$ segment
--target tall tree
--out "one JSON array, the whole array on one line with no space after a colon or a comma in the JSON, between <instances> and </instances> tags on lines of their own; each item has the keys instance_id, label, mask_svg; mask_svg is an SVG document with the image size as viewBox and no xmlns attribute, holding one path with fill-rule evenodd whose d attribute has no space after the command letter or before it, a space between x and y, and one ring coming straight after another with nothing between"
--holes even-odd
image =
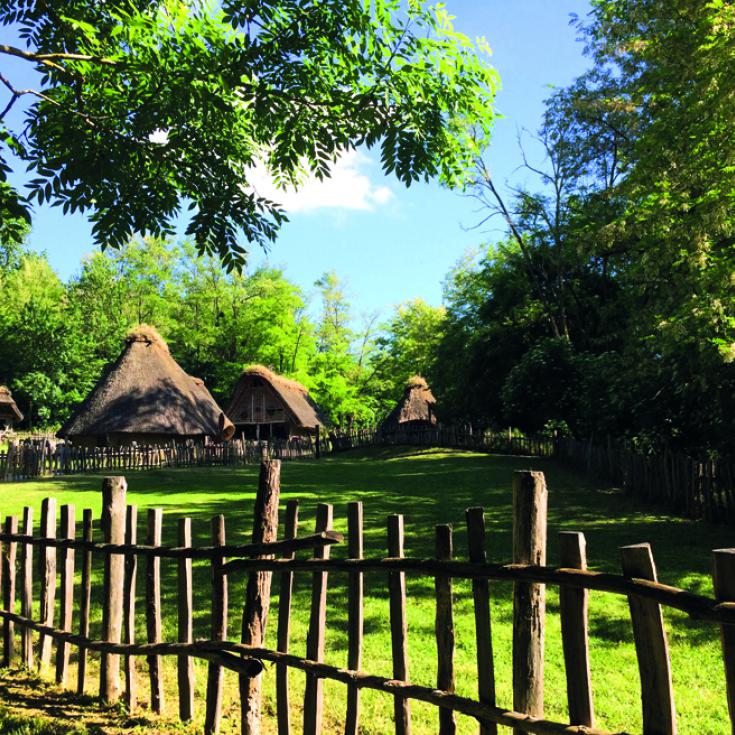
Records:
<instances>
[{"instance_id":1,"label":"tall tree","mask_svg":"<svg viewBox=\"0 0 735 735\"><path fill-rule=\"evenodd\" d=\"M279 183L297 183L306 171L328 178L331 164L343 152L360 145L380 145L384 170L406 183L434 175L450 186L462 184L477 152L490 133L497 76L485 59L486 48L455 31L444 7L419 0L403 3L398 0L225 0L219 3L203 0L43 2L0 0L0 24L16 28L26 44L0 43L0 54L28 62L38 74L37 83L27 87L2 74L0 80L7 94L0 106L0 208L29 217L27 202L5 181L11 152L36 173L28 183L31 199L61 205L64 211L90 211L96 242L120 247L135 233L171 235L174 219L186 202L192 214L187 233L195 237L200 252L218 252L227 267L242 266L246 249L239 236L263 246L273 240L285 216L281 208L249 186L251 168L261 162ZM27 100L24 123L10 127L10 111L21 100Z\"/></svg>"}]
</instances>

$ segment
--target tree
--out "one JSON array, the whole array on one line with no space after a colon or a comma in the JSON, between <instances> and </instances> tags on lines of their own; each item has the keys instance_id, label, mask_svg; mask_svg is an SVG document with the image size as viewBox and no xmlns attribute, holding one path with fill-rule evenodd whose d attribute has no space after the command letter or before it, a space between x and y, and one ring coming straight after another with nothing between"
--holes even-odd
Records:
<instances>
[{"instance_id":1,"label":"tree","mask_svg":"<svg viewBox=\"0 0 735 735\"><path fill-rule=\"evenodd\" d=\"M5 181L10 152L32 169L28 199L62 206L64 211L90 212L96 242L121 247L133 234L169 235L184 203L192 212L187 232L195 238L199 252L218 253L227 268L243 265L246 251L238 236L264 246L274 239L286 216L281 208L248 185L251 168L261 162L278 182L296 184L307 170L322 178L330 175L330 165L343 152L360 145L380 146L384 170L406 183L436 175L449 186L461 185L490 131L497 76L482 57L486 49L455 31L444 7L417 0L404 4L396 0L265 0L210 2L203 0L45 2L0 0L0 24L17 27L26 47L0 42L0 54L27 61L38 73L38 84L24 88L2 74L0 80L9 96L0 111L0 208L29 218L29 203ZM21 99L28 100L23 126L11 129L9 112Z\"/></svg>"}]
</instances>

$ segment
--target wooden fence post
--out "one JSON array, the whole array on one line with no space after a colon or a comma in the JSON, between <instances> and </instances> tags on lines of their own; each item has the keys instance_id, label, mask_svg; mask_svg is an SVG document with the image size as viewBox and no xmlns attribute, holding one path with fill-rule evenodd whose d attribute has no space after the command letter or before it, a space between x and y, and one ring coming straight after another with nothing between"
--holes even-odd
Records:
<instances>
[{"instance_id":1,"label":"wooden fence post","mask_svg":"<svg viewBox=\"0 0 735 735\"><path fill-rule=\"evenodd\" d=\"M629 605L640 674L643 722L643 735L676 735L677 730L668 644L661 608L657 602L629 595ZM646 543L621 547L623 574L628 577L657 581L656 569L650 545Z\"/></svg>"},{"instance_id":2,"label":"wooden fence post","mask_svg":"<svg viewBox=\"0 0 735 735\"><path fill-rule=\"evenodd\" d=\"M73 600L75 553L74 548L61 548L59 552L61 576L60 595L60 614L59 627L63 630L72 632ZM67 642L60 640L57 642L56 663L56 683L65 688L67 681L70 647ZM72 540L75 538L75 507L71 505L62 505L60 509L60 538Z\"/></svg>"},{"instance_id":3,"label":"wooden fence post","mask_svg":"<svg viewBox=\"0 0 735 735\"><path fill-rule=\"evenodd\" d=\"M489 581L485 578L472 579L472 584L474 607L478 693L479 701L495 707L495 687L490 608ZM471 507L466 510L466 518L469 558L472 563L486 564L485 516L483 507ZM493 722L481 722L480 727L480 735L497 735L497 725Z\"/></svg>"},{"instance_id":4,"label":"wooden fence post","mask_svg":"<svg viewBox=\"0 0 735 735\"><path fill-rule=\"evenodd\" d=\"M125 557L121 554L106 554L104 567L102 625L102 640L109 642L120 643L122 631L124 576ZM105 477L102 487L103 501L101 523L105 543L123 545L125 540L125 502L127 485L124 477ZM102 653L100 667L100 698L104 704L113 704L118 700L120 693L120 655Z\"/></svg>"},{"instance_id":5,"label":"wooden fence post","mask_svg":"<svg viewBox=\"0 0 735 735\"><path fill-rule=\"evenodd\" d=\"M54 627L54 610L56 590L56 548L49 546L41 547L40 566L40 582L41 586L39 603L40 607L39 614L40 622L47 626ZM41 536L47 538L56 538L56 498L46 498L42 501L41 518ZM52 639L48 636L41 633L39 639L39 669L43 670L50 666Z\"/></svg>"},{"instance_id":6,"label":"wooden fence post","mask_svg":"<svg viewBox=\"0 0 735 735\"><path fill-rule=\"evenodd\" d=\"M273 542L277 539L281 460L264 460L261 464L258 490L255 503L252 542L257 543ZM243 643L259 647L264 642L267 619L270 603L271 572L250 572L248 579L245 603L243 613L241 639ZM239 680L241 703L241 726L243 735L260 735L262 695L262 683L260 675L252 677L241 674Z\"/></svg>"},{"instance_id":7,"label":"wooden fence post","mask_svg":"<svg viewBox=\"0 0 735 735\"><path fill-rule=\"evenodd\" d=\"M33 545L25 542L22 549L21 594L21 614L28 619L33 619ZM33 637L31 628L23 626L21 633L21 652L23 665L27 670L33 667ZM23 510L23 523L22 534L29 536L33 536L33 509L27 505Z\"/></svg>"},{"instance_id":8,"label":"wooden fence post","mask_svg":"<svg viewBox=\"0 0 735 735\"><path fill-rule=\"evenodd\" d=\"M221 641L227 639L228 599L227 577L221 569L226 561L224 557L214 556L211 563L211 579L212 589L211 612L211 632L212 640ZM216 735L220 731L222 711L223 668L215 662L209 662L208 669L205 724L204 729L205 735ZM220 515L213 518L211 522L212 546L225 546L226 538L225 517Z\"/></svg>"},{"instance_id":9,"label":"wooden fence post","mask_svg":"<svg viewBox=\"0 0 735 735\"><path fill-rule=\"evenodd\" d=\"M513 706L515 711L537 717L543 716L544 684L545 596L545 586L537 583L515 582L513 605ZM547 490L543 472L515 471L513 478L513 562L517 564L536 565L545 565L546 559L547 512ZM521 731L516 728L515 735L520 735Z\"/></svg>"},{"instance_id":10,"label":"wooden fence post","mask_svg":"<svg viewBox=\"0 0 735 735\"><path fill-rule=\"evenodd\" d=\"M445 575L438 575L435 579L436 608L435 631L437 646L437 689L453 693L455 689L454 654L455 648L455 639L453 611L452 578ZM436 525L436 558L441 561L451 561L453 549L452 538L452 527L448 525ZM449 708L439 708L439 735L453 735L456 731L456 724L453 710Z\"/></svg>"},{"instance_id":11,"label":"wooden fence post","mask_svg":"<svg viewBox=\"0 0 735 735\"><path fill-rule=\"evenodd\" d=\"M277 650L284 653L288 652L289 648L291 603L293 583L293 572L283 572L280 578L278 611ZM279 735L290 735L290 702L288 680L288 666L279 663L276 668L276 697L278 728ZM298 530L298 500L289 500L286 507L285 532L284 536L285 540L297 538ZM294 558L295 554L291 553L285 558Z\"/></svg>"},{"instance_id":12,"label":"wooden fence post","mask_svg":"<svg viewBox=\"0 0 735 735\"><path fill-rule=\"evenodd\" d=\"M559 592L562 638L566 672L569 719L571 724L592 727L594 723L594 716L589 655L588 626L588 590L568 587L562 585ZM560 566L566 568L587 570L586 545L584 534L576 532L561 532L559 536L560 544Z\"/></svg>"},{"instance_id":13,"label":"wooden fence post","mask_svg":"<svg viewBox=\"0 0 735 735\"><path fill-rule=\"evenodd\" d=\"M408 681L407 625L406 610L406 585L404 572L389 572L389 583L390 621L393 668L393 677L398 680ZM388 519L388 553L391 558L404 557L404 527L402 515L390 515ZM410 704L408 699L395 694L394 701L395 735L410 735L411 729Z\"/></svg>"},{"instance_id":14,"label":"wooden fence post","mask_svg":"<svg viewBox=\"0 0 735 735\"><path fill-rule=\"evenodd\" d=\"M719 549L713 551L713 578L715 595L718 601L725 602L735 602L735 549ZM721 642L725 672L725 678L728 708L731 726L731 732L735 735L735 626L721 625Z\"/></svg>"},{"instance_id":15,"label":"wooden fence post","mask_svg":"<svg viewBox=\"0 0 735 735\"><path fill-rule=\"evenodd\" d=\"M9 612L15 612L17 542L9 541L4 544L2 560L3 570L2 576L3 590L3 608ZM3 667L9 667L14 655L14 622L5 618L4 625ZM6 534L18 534L18 520L16 516L8 516L5 521L4 530Z\"/></svg>"},{"instance_id":16,"label":"wooden fence post","mask_svg":"<svg viewBox=\"0 0 735 735\"><path fill-rule=\"evenodd\" d=\"M327 572L315 572L313 576L310 615L306 647L306 658L315 661L322 661L324 656L326 619ZM323 710L323 680L315 675L307 673L304 700L304 735L317 735L321 733ZM317 533L331 529L333 514L333 505L321 503L317 505L315 530ZM327 559L330 554L330 547L326 545L314 549L314 558Z\"/></svg>"},{"instance_id":17,"label":"wooden fence post","mask_svg":"<svg viewBox=\"0 0 735 735\"><path fill-rule=\"evenodd\" d=\"M178 559L178 642L189 643L193 642L193 599L192 558L182 557ZM182 721L188 721L193 718L194 706L194 662L191 656L183 655L178 657L177 667L179 699L179 716ZM180 547L190 547L192 542L191 535L191 518L180 518L178 526L178 542Z\"/></svg>"},{"instance_id":18,"label":"wooden fence post","mask_svg":"<svg viewBox=\"0 0 735 735\"><path fill-rule=\"evenodd\" d=\"M89 628L91 593L91 583L92 553L90 549L84 549L82 559L82 569L80 593L80 615L79 634L84 637L89 636ZM86 646L80 646L78 650L79 659L77 677L77 694L82 695L84 691L88 653ZM93 518L91 509L84 509L83 514L83 539L88 542L93 542Z\"/></svg>"},{"instance_id":19,"label":"wooden fence post","mask_svg":"<svg viewBox=\"0 0 735 735\"><path fill-rule=\"evenodd\" d=\"M348 669L353 670L360 670L362 658L362 650L364 619L364 604L363 573L356 572L350 574L348 580ZM363 504L359 501L349 502L347 507L348 521L348 558L359 559L363 557ZM360 693L358 687L348 684L345 735L358 735L360 711Z\"/></svg>"},{"instance_id":20,"label":"wooden fence post","mask_svg":"<svg viewBox=\"0 0 735 735\"><path fill-rule=\"evenodd\" d=\"M125 563L123 605L123 641L128 644L135 643L135 618L137 567L137 555L132 552L125 555ZM124 658L125 692L124 701L129 711L135 708L137 703L136 658L127 654ZM136 505L127 505L126 518L125 544L130 547L137 545L137 526L138 514Z\"/></svg>"},{"instance_id":21,"label":"wooden fence post","mask_svg":"<svg viewBox=\"0 0 735 735\"><path fill-rule=\"evenodd\" d=\"M148 643L156 643L161 641L161 593L160 570L160 557L149 555L146 561L146 617L147 639ZM159 715L164 709L164 693L161 667L162 667L161 655L148 655L147 660L149 672L151 710ZM148 510L147 525L147 544L153 546L160 546L162 537L162 508L152 508Z\"/></svg>"}]
</instances>

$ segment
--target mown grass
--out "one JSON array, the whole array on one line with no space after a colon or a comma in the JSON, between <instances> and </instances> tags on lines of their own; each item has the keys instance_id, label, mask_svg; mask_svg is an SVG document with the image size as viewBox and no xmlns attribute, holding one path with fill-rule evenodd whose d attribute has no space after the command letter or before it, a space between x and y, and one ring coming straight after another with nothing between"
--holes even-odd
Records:
<instances>
[{"instance_id":1,"label":"mown grass","mask_svg":"<svg viewBox=\"0 0 735 735\"><path fill-rule=\"evenodd\" d=\"M386 555L386 515L403 512L406 522L406 555L424 557L433 555L435 523L454 524L456 556L465 554L464 508L483 504L488 516L489 557L496 562L511 560L511 476L516 468L544 469L549 487L549 564L557 561L556 533L560 530L585 531L591 568L619 572L619 546L631 543L651 541L662 581L709 595L711 549L733 545L731 529L675 518L632 500L616 490L595 484L551 461L442 451L376 450L283 465L281 499L299 498L302 534L312 529L316 502L334 503L336 529L346 531L345 506L351 499L365 502L365 555ZM257 467L241 469L165 470L128 474L129 500L140 507L139 539L144 537L145 508L164 508L164 541L174 544L177 516L191 515L196 545L209 542L209 518L218 513L226 514L228 542L245 541L251 525ZM593 592L590 603L591 659L598 726L612 730L641 731L640 690L626 598ZM681 735L729 733L717 627L692 621L676 611L664 611L669 630L676 700ZM408 577L410 679L433 687L436 674L433 580ZM17 513L30 504L38 515L42 498L49 495L82 508L100 509L100 477L87 475L0 486L2 515ZM391 676L387 580L373 573L366 577L364 671ZM511 585L493 584L492 614L498 704L511 707ZM556 589L548 590L546 666L546 716L565 721L565 683ZM455 591L457 689L462 695L475 695L474 633L470 585L457 581ZM346 586L342 574L329 579L327 661L342 666L346 663ZM375 692L363 692L363 734L391 733L391 698ZM296 576L293 606L292 651L304 652L311 581L305 573ZM209 582L207 566L195 564L195 637L209 636ZM164 635L172 641L176 635L176 564L163 560ZM345 705L344 686L325 681L325 732L339 732ZM182 731L170 722L176 712L175 662L167 660L167 719L145 718L145 731ZM227 674L224 732L238 731L238 701L235 677ZM230 636L235 638L239 630L244 578L230 579ZM436 732L436 709L416 702L411 708L415 733ZM269 667L265 676L266 733L275 732L274 673ZM293 720L298 724L304 677L296 671L291 673ZM200 729L207 667L197 661L198 717L192 729ZM144 662L139 662L141 698L148 696ZM459 732L477 732L474 721L460 717ZM95 598L94 636L99 634L99 597ZM139 606L138 636L144 638L143 605ZM277 614L278 582L275 578L273 617ZM269 627L269 643L274 644L275 617ZM345 556L345 548L334 548L333 556ZM87 685L94 692L94 668ZM138 588L143 591L142 568Z\"/></svg>"}]
</instances>

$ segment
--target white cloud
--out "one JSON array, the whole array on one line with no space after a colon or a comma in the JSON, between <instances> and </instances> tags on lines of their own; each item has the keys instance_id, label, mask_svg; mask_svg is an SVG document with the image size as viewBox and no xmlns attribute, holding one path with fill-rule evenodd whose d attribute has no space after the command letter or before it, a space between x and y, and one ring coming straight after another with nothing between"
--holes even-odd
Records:
<instances>
[{"instance_id":1,"label":"white cloud","mask_svg":"<svg viewBox=\"0 0 735 735\"><path fill-rule=\"evenodd\" d=\"M389 187L375 184L371 181L364 169L373 163L367 156L357 151L348 151L339 158L332 168L330 177L320 181L314 175L310 176L296 189L289 187L281 190L273 182L264 165L259 164L251 170L248 177L249 183L258 194L279 203L289 213L311 212L321 209L358 210L369 211L386 204L392 199L393 193Z\"/></svg>"}]
</instances>

